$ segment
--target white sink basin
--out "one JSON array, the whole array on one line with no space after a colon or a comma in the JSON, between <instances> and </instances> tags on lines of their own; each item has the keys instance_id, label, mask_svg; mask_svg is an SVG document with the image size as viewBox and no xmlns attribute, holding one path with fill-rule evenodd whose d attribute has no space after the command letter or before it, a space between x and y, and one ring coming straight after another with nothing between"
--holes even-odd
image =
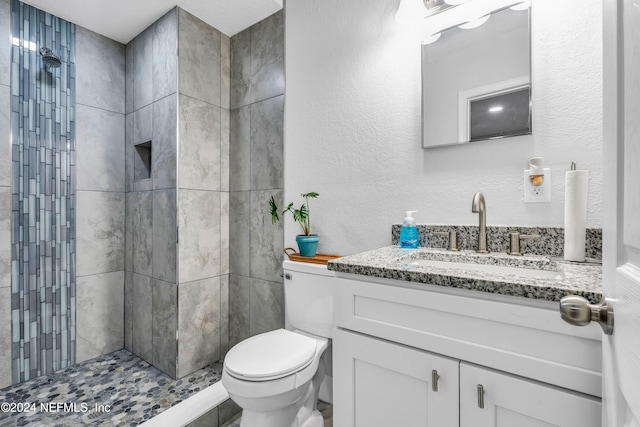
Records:
<instances>
[{"instance_id":1,"label":"white sink basin","mask_svg":"<svg viewBox=\"0 0 640 427\"><path fill-rule=\"evenodd\" d=\"M412 265L426 267L462 270L468 272L478 272L499 275L510 275L529 278L553 280L561 280L565 277L561 271L544 270L518 267L493 265L467 263L463 262L453 262L436 260L418 259L411 262Z\"/></svg>"}]
</instances>

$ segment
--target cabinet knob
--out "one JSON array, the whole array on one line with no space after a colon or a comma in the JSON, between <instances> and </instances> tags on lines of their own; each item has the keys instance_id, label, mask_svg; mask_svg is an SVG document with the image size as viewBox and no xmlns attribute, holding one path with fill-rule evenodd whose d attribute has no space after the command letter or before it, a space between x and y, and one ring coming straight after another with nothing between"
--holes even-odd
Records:
<instances>
[{"instance_id":1,"label":"cabinet knob","mask_svg":"<svg viewBox=\"0 0 640 427\"><path fill-rule=\"evenodd\" d=\"M479 384L477 386L478 403L478 407L481 409L484 409L484 390L483 385Z\"/></svg>"},{"instance_id":2,"label":"cabinet knob","mask_svg":"<svg viewBox=\"0 0 640 427\"><path fill-rule=\"evenodd\" d=\"M572 295L561 298L560 305L561 318L568 323L573 325L580 326L588 325L591 321L595 321L599 323L604 333L610 336L613 332L614 321L613 312L613 308L607 304L606 300L603 299L599 304L590 304L588 300L582 297L576 295Z\"/></svg>"}]
</instances>

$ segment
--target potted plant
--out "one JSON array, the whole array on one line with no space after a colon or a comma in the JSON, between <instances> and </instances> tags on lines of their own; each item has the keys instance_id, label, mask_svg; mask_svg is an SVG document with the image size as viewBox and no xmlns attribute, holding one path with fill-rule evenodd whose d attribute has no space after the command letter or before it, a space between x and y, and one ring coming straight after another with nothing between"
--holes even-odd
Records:
<instances>
[{"instance_id":1,"label":"potted plant","mask_svg":"<svg viewBox=\"0 0 640 427\"><path fill-rule=\"evenodd\" d=\"M290 203L281 213L283 216L287 211L293 215L293 219L300 224L303 234L297 235L296 240L299 250L300 256L311 257L316 256L317 247L319 236L311 233L310 224L309 198L316 198L320 195L315 192L300 194L306 200L298 209L294 208L294 203ZM272 224L280 220L279 215L279 210L272 195L269 204L272 220Z\"/></svg>"}]
</instances>

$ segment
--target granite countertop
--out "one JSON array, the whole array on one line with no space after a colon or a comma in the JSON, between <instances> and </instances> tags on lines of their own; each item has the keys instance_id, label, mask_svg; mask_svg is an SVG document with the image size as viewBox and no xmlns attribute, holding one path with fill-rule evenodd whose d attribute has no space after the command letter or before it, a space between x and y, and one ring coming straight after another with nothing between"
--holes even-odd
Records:
<instances>
[{"instance_id":1,"label":"granite countertop","mask_svg":"<svg viewBox=\"0 0 640 427\"><path fill-rule=\"evenodd\" d=\"M412 249L402 249L395 245L381 248L336 259L329 262L327 269L338 272L457 288L520 297L553 301L558 301L566 295L577 295L585 297L592 303L598 303L602 297L601 283L602 279L602 267L596 262L576 263L539 255L512 256L504 253L477 254L471 251L454 252L441 249L426 248ZM528 277L516 274L495 273L490 266L486 271L471 271L458 264L450 267L437 262L427 265L414 264L418 260L446 261L460 263L470 263L491 266L518 267L527 269L556 271L555 278Z\"/></svg>"}]
</instances>

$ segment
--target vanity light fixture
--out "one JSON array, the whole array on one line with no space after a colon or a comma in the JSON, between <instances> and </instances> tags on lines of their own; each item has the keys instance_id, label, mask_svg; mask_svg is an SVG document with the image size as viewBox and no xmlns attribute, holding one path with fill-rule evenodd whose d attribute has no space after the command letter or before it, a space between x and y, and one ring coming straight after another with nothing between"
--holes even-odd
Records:
<instances>
[{"instance_id":1,"label":"vanity light fixture","mask_svg":"<svg viewBox=\"0 0 640 427\"><path fill-rule=\"evenodd\" d=\"M401 0L397 11L395 15L395 20L400 23L406 24L422 22L427 15L428 11L423 1L424 0Z\"/></svg>"},{"instance_id":2,"label":"vanity light fixture","mask_svg":"<svg viewBox=\"0 0 640 427\"><path fill-rule=\"evenodd\" d=\"M459 28L464 29L471 29L476 28L482 25L488 21L492 14L488 14L481 17L467 22L463 24L458 26Z\"/></svg>"},{"instance_id":3,"label":"vanity light fixture","mask_svg":"<svg viewBox=\"0 0 640 427\"><path fill-rule=\"evenodd\" d=\"M499 105L489 108L488 112L495 113L503 111L503 106Z\"/></svg>"}]
</instances>

